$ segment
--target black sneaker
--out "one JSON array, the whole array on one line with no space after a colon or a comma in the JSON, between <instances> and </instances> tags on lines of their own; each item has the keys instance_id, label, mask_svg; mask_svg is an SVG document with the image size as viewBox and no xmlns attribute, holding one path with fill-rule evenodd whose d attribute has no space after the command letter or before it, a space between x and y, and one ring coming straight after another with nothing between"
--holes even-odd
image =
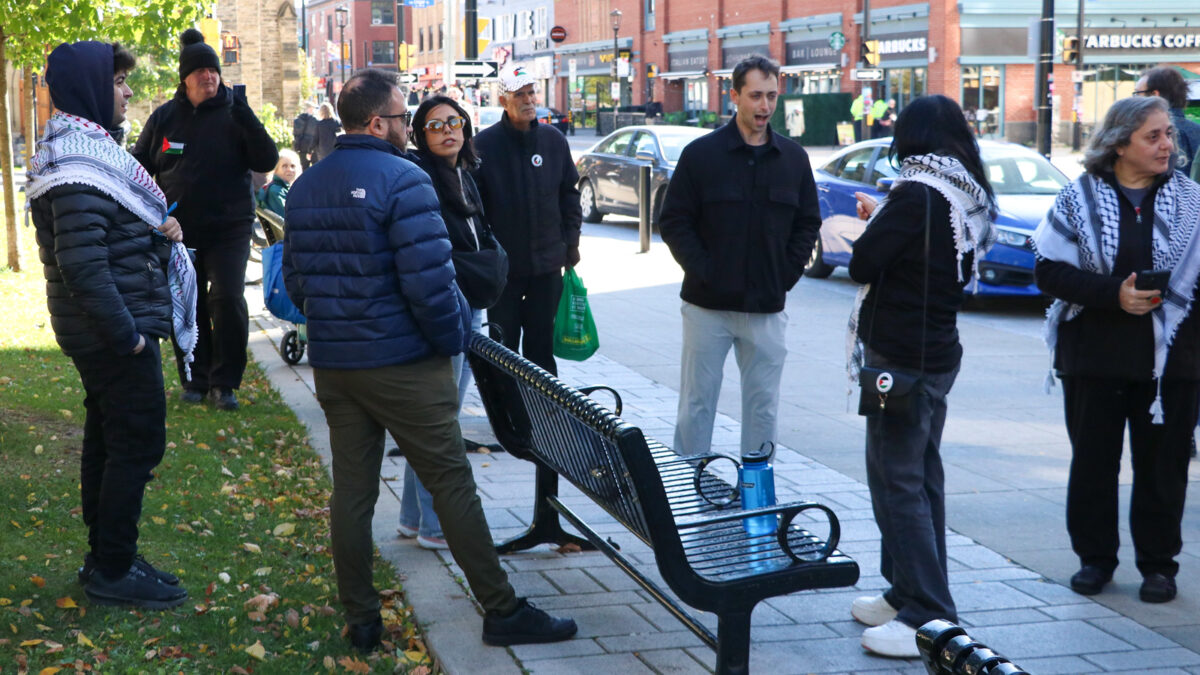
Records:
<instances>
[{"instance_id":1,"label":"black sneaker","mask_svg":"<svg viewBox=\"0 0 1200 675\"><path fill-rule=\"evenodd\" d=\"M1081 595L1095 595L1101 592L1103 588L1112 578L1112 572L1104 570L1094 565L1084 565L1070 580L1070 588Z\"/></svg>"},{"instance_id":2,"label":"black sneaker","mask_svg":"<svg viewBox=\"0 0 1200 675\"><path fill-rule=\"evenodd\" d=\"M190 404L201 404L205 399L207 392L194 389L184 389L179 398L182 402Z\"/></svg>"},{"instance_id":3,"label":"black sneaker","mask_svg":"<svg viewBox=\"0 0 1200 675\"><path fill-rule=\"evenodd\" d=\"M235 392L231 389L222 388L214 390L212 394L215 400L217 409L228 411L233 411L239 409L239 404Z\"/></svg>"},{"instance_id":4,"label":"black sneaker","mask_svg":"<svg viewBox=\"0 0 1200 675\"><path fill-rule=\"evenodd\" d=\"M382 618L376 617L373 621L363 624L350 624L348 633L351 644L360 654L368 654L380 647L383 628Z\"/></svg>"},{"instance_id":5,"label":"black sneaker","mask_svg":"<svg viewBox=\"0 0 1200 675\"><path fill-rule=\"evenodd\" d=\"M493 646L504 646L555 642L565 640L574 636L577 631L577 624L571 619L552 617L544 611L537 608L525 598L520 598L516 609L506 617L494 612L485 613L482 638L485 644Z\"/></svg>"},{"instance_id":6,"label":"black sneaker","mask_svg":"<svg viewBox=\"0 0 1200 675\"><path fill-rule=\"evenodd\" d=\"M100 570L93 571L84 589L90 601L98 605L109 605L130 606L147 609L168 609L181 605L188 597L187 591L179 586L173 586L163 583L134 563L125 574L115 579L110 579Z\"/></svg>"},{"instance_id":7,"label":"black sneaker","mask_svg":"<svg viewBox=\"0 0 1200 675\"><path fill-rule=\"evenodd\" d=\"M1162 574L1153 573L1145 576L1139 592L1139 597L1143 602L1152 603L1163 603L1173 600L1177 594L1177 588L1175 580Z\"/></svg>"},{"instance_id":8,"label":"black sneaker","mask_svg":"<svg viewBox=\"0 0 1200 675\"><path fill-rule=\"evenodd\" d=\"M176 586L180 585L180 579L174 574L156 568L141 555L136 555L133 565L141 567L144 572L164 583L171 586ZM84 565L78 569L77 576L79 584L87 584L95 570L95 560L93 554L89 553L85 557Z\"/></svg>"}]
</instances>

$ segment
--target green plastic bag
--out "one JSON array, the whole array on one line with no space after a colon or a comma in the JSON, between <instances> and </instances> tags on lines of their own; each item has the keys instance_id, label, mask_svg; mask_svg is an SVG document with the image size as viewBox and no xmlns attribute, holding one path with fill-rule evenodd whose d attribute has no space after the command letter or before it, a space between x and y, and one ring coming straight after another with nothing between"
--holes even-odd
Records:
<instances>
[{"instance_id":1,"label":"green plastic bag","mask_svg":"<svg viewBox=\"0 0 1200 675\"><path fill-rule=\"evenodd\" d=\"M567 268L563 275L563 289L557 311L554 327L554 341L553 352L556 357L577 361L584 361L596 352L599 346L598 334L587 298L587 290L573 268Z\"/></svg>"}]
</instances>

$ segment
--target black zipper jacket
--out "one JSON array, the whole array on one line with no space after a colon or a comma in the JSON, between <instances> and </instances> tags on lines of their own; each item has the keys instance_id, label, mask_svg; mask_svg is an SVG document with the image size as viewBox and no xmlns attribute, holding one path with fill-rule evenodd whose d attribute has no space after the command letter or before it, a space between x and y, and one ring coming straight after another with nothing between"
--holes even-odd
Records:
<instances>
[{"instance_id":1,"label":"black zipper jacket","mask_svg":"<svg viewBox=\"0 0 1200 675\"><path fill-rule=\"evenodd\" d=\"M659 222L661 235L685 273L680 295L684 301L709 309L761 313L777 312L783 310L787 293L799 279L821 226L818 198L808 155L800 145L769 130L767 144L757 149L744 143L734 118L725 126L685 146L669 184Z\"/></svg>"},{"instance_id":2,"label":"black zipper jacket","mask_svg":"<svg viewBox=\"0 0 1200 675\"><path fill-rule=\"evenodd\" d=\"M170 203L179 202L173 214L182 227L186 245L193 247L249 236L255 206L250 171L268 172L274 169L279 156L275 144L244 98L236 96L222 83L215 96L193 108L181 85L174 98L157 109L150 115L136 143L132 153L158 183Z\"/></svg>"}]
</instances>

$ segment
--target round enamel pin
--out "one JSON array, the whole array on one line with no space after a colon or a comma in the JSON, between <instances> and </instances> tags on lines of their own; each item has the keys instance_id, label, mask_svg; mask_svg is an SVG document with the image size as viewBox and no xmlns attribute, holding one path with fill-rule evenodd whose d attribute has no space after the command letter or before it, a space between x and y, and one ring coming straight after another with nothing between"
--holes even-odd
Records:
<instances>
[{"instance_id":1,"label":"round enamel pin","mask_svg":"<svg viewBox=\"0 0 1200 675\"><path fill-rule=\"evenodd\" d=\"M531 158L531 162L534 167L538 167L542 166L543 162L543 157L539 154L534 154Z\"/></svg>"}]
</instances>

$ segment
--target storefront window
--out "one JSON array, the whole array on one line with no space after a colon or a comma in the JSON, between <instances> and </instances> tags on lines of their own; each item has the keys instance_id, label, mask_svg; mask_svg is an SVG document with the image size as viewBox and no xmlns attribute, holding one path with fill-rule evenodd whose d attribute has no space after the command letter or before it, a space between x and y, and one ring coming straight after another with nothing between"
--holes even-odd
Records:
<instances>
[{"instance_id":1,"label":"storefront window","mask_svg":"<svg viewBox=\"0 0 1200 675\"><path fill-rule=\"evenodd\" d=\"M809 94L838 93L840 85L840 70L826 70L824 71L812 71L784 75L783 79L783 94Z\"/></svg>"},{"instance_id":2,"label":"storefront window","mask_svg":"<svg viewBox=\"0 0 1200 675\"><path fill-rule=\"evenodd\" d=\"M1082 91L1081 122L1088 124L1094 124L1103 118L1109 108L1116 100L1133 95L1135 84L1141 74L1148 66L1140 65L1088 64L1085 71Z\"/></svg>"},{"instance_id":3,"label":"storefront window","mask_svg":"<svg viewBox=\"0 0 1200 675\"><path fill-rule=\"evenodd\" d=\"M1002 66L965 66L962 70L962 91L961 98L964 115L980 137L995 137L1003 134L1003 123L1002 100L1004 70Z\"/></svg>"},{"instance_id":4,"label":"storefront window","mask_svg":"<svg viewBox=\"0 0 1200 675\"><path fill-rule=\"evenodd\" d=\"M896 99L898 111L913 99L925 95L927 87L927 77L926 68L921 67L917 68L889 69L885 72L886 81L886 89L884 94L887 99Z\"/></svg>"},{"instance_id":5,"label":"storefront window","mask_svg":"<svg viewBox=\"0 0 1200 675\"><path fill-rule=\"evenodd\" d=\"M707 78L693 78L685 80L685 93L684 110L687 114L687 118L691 121L698 117L702 111L708 110L709 100L708 83Z\"/></svg>"}]
</instances>

